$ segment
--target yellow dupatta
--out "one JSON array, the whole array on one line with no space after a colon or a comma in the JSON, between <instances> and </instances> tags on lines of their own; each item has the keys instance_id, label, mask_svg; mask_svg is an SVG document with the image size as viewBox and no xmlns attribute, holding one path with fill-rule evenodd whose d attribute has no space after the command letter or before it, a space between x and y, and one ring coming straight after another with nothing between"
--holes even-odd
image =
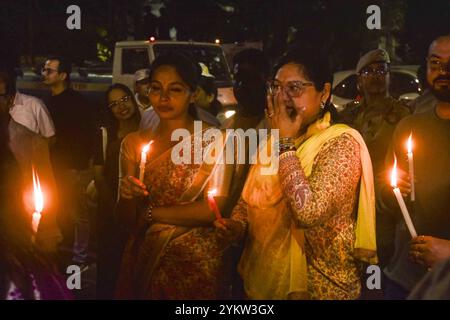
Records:
<instances>
[{"instance_id":1,"label":"yellow dupatta","mask_svg":"<svg viewBox=\"0 0 450 320\"><path fill-rule=\"evenodd\" d=\"M326 116L317 122L315 128L319 124L323 127L314 133L309 138L298 147L296 154L300 161L303 169L307 178L311 173L315 157L326 142L345 133L351 135L358 143L360 147L360 154L362 169L360 181L360 186L357 217L355 233L356 237L354 248L354 253L357 258L366 262L373 264L377 263L376 248L375 213L375 196L372 165L370 155L365 143L359 132L343 124L337 124L329 127L329 116ZM328 127L325 123L328 122Z\"/></svg>"},{"instance_id":2,"label":"yellow dupatta","mask_svg":"<svg viewBox=\"0 0 450 320\"><path fill-rule=\"evenodd\" d=\"M255 299L287 299L292 295L302 298L307 297L307 265L304 250L304 233L302 229L295 228L293 221L283 221L281 217L286 216L289 209L283 196L277 170L273 170L271 175L260 175L261 167L267 167L258 163L251 168L248 178L243 190L242 196L248 205L249 232L251 237L248 241L239 265L239 271L244 279L244 286L249 297ZM335 125L330 127L330 116L328 112L324 117L309 127L306 134L297 140L297 155L307 177L311 174L315 158L324 144L331 139L345 133L351 134L360 144L360 149L362 168L361 182L356 230L355 254L360 258L371 263L376 262L375 219L375 203L372 168L369 154L364 142L358 132L345 125ZM285 235L270 231L277 228L282 228ZM277 242L281 247L277 250L269 248ZM265 148L271 148L271 142L267 141Z\"/></svg>"}]
</instances>

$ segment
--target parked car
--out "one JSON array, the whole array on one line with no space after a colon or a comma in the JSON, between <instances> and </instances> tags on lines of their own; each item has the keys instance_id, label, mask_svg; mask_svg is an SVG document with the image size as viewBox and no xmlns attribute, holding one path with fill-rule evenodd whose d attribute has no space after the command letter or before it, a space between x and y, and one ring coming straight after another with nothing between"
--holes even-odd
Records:
<instances>
[{"instance_id":1,"label":"parked car","mask_svg":"<svg viewBox=\"0 0 450 320\"><path fill-rule=\"evenodd\" d=\"M414 99L420 95L421 90L417 76L418 65L404 65L402 66L391 66L390 90L390 94L397 99L410 100ZM334 73L332 101L339 112L343 111L345 104L357 98L358 94L359 94L356 85L357 77L354 70L347 70Z\"/></svg>"},{"instance_id":2,"label":"parked car","mask_svg":"<svg viewBox=\"0 0 450 320\"><path fill-rule=\"evenodd\" d=\"M81 68L74 68L70 76L72 87L93 101L103 103L104 93L112 83L120 82L128 86L133 90L134 74L136 70L149 67L153 61L159 54L171 51L181 52L189 56L196 62L203 62L215 77L215 81L218 88L218 99L225 108L236 105L236 101L233 94L232 77L222 48L219 44L194 42L159 41L150 40L146 41L124 41L116 43L112 66L89 66ZM24 93L31 94L42 98L48 95L48 89L43 84L41 79L40 68L20 70L17 80L17 88Z\"/></svg>"},{"instance_id":3,"label":"parked car","mask_svg":"<svg viewBox=\"0 0 450 320\"><path fill-rule=\"evenodd\" d=\"M161 54L170 51L180 52L188 56L195 62L201 62L207 66L210 73L214 75L217 88L218 88L218 99L224 107L231 105L235 105L236 101L233 94L232 81L231 74L222 47L218 44L195 42L151 41L125 41L116 43L114 54L113 71L113 82L118 82L123 83L132 88L134 72L139 69L148 68L156 57Z\"/></svg>"}]
</instances>

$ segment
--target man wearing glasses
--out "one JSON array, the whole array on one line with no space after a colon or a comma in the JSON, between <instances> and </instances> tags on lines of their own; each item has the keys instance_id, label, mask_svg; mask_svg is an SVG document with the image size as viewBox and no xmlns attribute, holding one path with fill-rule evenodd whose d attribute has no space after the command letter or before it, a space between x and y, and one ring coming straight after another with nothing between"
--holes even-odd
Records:
<instances>
[{"instance_id":1,"label":"man wearing glasses","mask_svg":"<svg viewBox=\"0 0 450 320\"><path fill-rule=\"evenodd\" d=\"M368 52L361 57L356 67L357 81L358 90L362 98L360 101L353 101L347 104L341 114L343 122L353 127L359 131L363 137L366 143L372 159L373 166L375 177L383 171L384 161L390 140L396 125L402 118L410 114L408 107L389 95L390 69L390 61L388 53L382 49L377 49Z\"/></svg>"},{"instance_id":2,"label":"man wearing glasses","mask_svg":"<svg viewBox=\"0 0 450 320\"><path fill-rule=\"evenodd\" d=\"M438 265L450 259L450 93L450 34L438 38L430 45L427 59L426 76L430 91L435 98L430 109L405 118L396 127L392 141L393 148L398 159L399 173L405 172L399 179L405 181L398 187L407 194L405 201L410 205L411 217L418 235L412 239L406 228L397 204L386 196L381 198L385 210L376 213L391 218L391 225L384 224L384 230L393 230L393 234L385 233L378 233L378 252L391 252L392 254L384 271L387 278L384 285L385 296L390 299L404 299L424 275L433 275L433 281L428 281L428 286L420 285L420 291L415 290L411 298L441 299L450 297L450 289L449 285L450 269L439 269ZM408 165L405 155L405 143L412 131L413 137L414 157L415 201L410 203L408 171ZM392 197L392 188L386 186L387 193ZM386 163L394 163L390 153ZM438 277L442 279L441 283L435 282ZM390 221L385 218L384 223Z\"/></svg>"},{"instance_id":3,"label":"man wearing glasses","mask_svg":"<svg viewBox=\"0 0 450 320\"><path fill-rule=\"evenodd\" d=\"M71 238L72 218L75 223L75 234L73 248L73 262L83 268L88 265L89 221L85 191L87 186L92 179L92 174L89 168L89 162L93 155L93 146L95 127L95 116L94 109L80 93L72 89L70 80L71 64L62 57L50 57L46 62L41 72L43 81L51 90L51 97L47 100L47 105L54 122L56 131L56 141L51 150L51 159L58 185L60 208L65 208L59 212L60 223L66 240Z\"/></svg>"}]
</instances>

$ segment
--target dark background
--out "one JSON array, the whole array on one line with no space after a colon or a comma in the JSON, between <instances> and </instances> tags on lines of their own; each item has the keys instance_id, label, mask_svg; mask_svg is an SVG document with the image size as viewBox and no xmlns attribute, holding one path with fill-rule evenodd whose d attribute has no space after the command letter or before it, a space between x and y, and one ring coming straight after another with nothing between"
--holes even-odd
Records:
<instances>
[{"instance_id":1,"label":"dark background","mask_svg":"<svg viewBox=\"0 0 450 320\"><path fill-rule=\"evenodd\" d=\"M224 43L251 41L261 41L265 50L272 59L284 51L289 45L314 46L328 53L335 70L354 68L356 61L361 54L380 45L390 53L393 62L401 64L418 64L422 62L428 46L434 37L450 32L450 0L397 0L393 1L339 0L188 0L77 0L0 0L0 52L2 59L17 66L21 64L33 65L38 57L50 54L63 54L81 66L87 62L110 61L115 41L121 40L146 39L153 35L158 39L170 39L169 31L173 26L177 31L176 40L214 41L217 37ZM381 7L382 30L368 30L366 26L367 15L366 8L373 3ZM66 25L66 7L76 3L81 9L81 30L67 30ZM150 12L161 6L159 18Z\"/></svg>"}]
</instances>

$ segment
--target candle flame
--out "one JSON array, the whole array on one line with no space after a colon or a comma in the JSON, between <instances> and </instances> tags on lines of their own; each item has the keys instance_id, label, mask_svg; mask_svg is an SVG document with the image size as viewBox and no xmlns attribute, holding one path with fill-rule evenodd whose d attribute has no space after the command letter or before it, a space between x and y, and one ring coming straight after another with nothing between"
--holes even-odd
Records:
<instances>
[{"instance_id":1,"label":"candle flame","mask_svg":"<svg viewBox=\"0 0 450 320\"><path fill-rule=\"evenodd\" d=\"M394 188L398 187L397 186L397 159L395 155L394 158L394 165L391 172L391 186Z\"/></svg>"},{"instance_id":2,"label":"candle flame","mask_svg":"<svg viewBox=\"0 0 450 320\"><path fill-rule=\"evenodd\" d=\"M39 213L43 211L44 205L44 199L40 183L39 177L34 168L33 169L33 182L34 194L35 212Z\"/></svg>"},{"instance_id":3,"label":"candle flame","mask_svg":"<svg viewBox=\"0 0 450 320\"><path fill-rule=\"evenodd\" d=\"M143 147L142 151L143 153L147 153L149 151L150 147L153 142L153 140L150 141L150 142Z\"/></svg>"},{"instance_id":4,"label":"candle flame","mask_svg":"<svg viewBox=\"0 0 450 320\"><path fill-rule=\"evenodd\" d=\"M407 141L407 151L408 153L412 153L412 132L411 132Z\"/></svg>"},{"instance_id":5,"label":"candle flame","mask_svg":"<svg viewBox=\"0 0 450 320\"><path fill-rule=\"evenodd\" d=\"M208 191L208 196L211 197L215 196L217 193L217 189L215 188L213 189Z\"/></svg>"}]
</instances>

